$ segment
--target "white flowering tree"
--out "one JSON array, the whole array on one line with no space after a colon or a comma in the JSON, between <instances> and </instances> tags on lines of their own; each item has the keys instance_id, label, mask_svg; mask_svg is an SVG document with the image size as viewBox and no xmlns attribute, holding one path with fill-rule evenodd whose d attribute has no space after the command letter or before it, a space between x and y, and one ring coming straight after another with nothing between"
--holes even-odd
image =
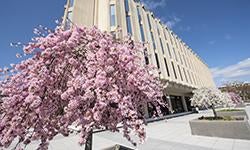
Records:
<instances>
[{"instance_id":1,"label":"white flowering tree","mask_svg":"<svg viewBox=\"0 0 250 150\"><path fill-rule=\"evenodd\" d=\"M227 93L223 93L219 90L215 88L201 88L199 89L198 89L193 92L194 94L192 98L190 99L191 101L191 105L194 106L210 108L212 108L214 115L215 119L216 118L218 117L216 111L215 112L215 107L220 106L227 106L230 102L231 100L228 94Z\"/></svg>"}]
</instances>

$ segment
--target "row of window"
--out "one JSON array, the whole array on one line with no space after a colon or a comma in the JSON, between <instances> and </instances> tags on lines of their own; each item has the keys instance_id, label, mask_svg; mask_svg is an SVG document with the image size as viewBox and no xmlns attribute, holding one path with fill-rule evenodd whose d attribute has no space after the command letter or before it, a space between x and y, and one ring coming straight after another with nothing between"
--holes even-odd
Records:
<instances>
[{"instance_id":1,"label":"row of window","mask_svg":"<svg viewBox=\"0 0 250 150\"><path fill-rule=\"evenodd\" d=\"M180 53L180 51L177 52L174 47L172 47L173 55L169 46L168 39L166 35L167 30L163 30L166 46L167 51L170 58L175 58L178 63L179 60L181 64L191 68L191 61L190 61L184 56L185 55ZM127 33L132 36L132 23L131 18L132 20L130 13L129 0L124 0L126 19ZM160 69L160 65L158 55L155 51L156 49L156 45L154 35L152 31L152 24L150 20L150 14L147 14L147 20L150 31L149 33L151 38L155 56L157 68ZM194 77L193 74L188 71L186 72L184 68L182 68L183 72L183 75L181 72L181 68L178 64L177 67L181 80L184 81L184 76L186 80L186 82L192 82L190 83L196 82ZM140 7L138 5L137 10L137 15L139 23L141 41L145 43L145 38L144 27L142 23L142 19L140 11ZM116 9L115 4L111 4L110 7L110 24L111 28L115 27L116 25ZM178 43L176 38L172 34L169 34L169 40L172 45L175 44L177 48L184 52L182 45ZM149 61L147 49L144 50L145 63L149 65ZM165 54L162 38L160 36L159 39L160 47L161 49L163 54ZM168 77L169 76L170 76L169 68L165 57L164 56L164 61ZM171 62L171 63L174 74L175 79L177 79L177 75L176 70L172 61ZM160 35L160 32L158 26L157 29L158 35ZM186 77L189 76L189 79Z\"/></svg>"}]
</instances>

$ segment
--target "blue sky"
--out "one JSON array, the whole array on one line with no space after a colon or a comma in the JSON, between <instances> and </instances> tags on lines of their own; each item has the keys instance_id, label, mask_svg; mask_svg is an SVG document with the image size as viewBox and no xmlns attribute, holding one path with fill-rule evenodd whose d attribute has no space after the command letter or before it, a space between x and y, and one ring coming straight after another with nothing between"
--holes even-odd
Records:
<instances>
[{"instance_id":1,"label":"blue sky","mask_svg":"<svg viewBox=\"0 0 250 150\"><path fill-rule=\"evenodd\" d=\"M250 81L250 0L144 0L145 5L154 12L156 16L169 26L178 35L208 64L212 71L217 85L220 85L225 82L235 80ZM65 0L44 0L40 1L28 0L10 0L1 2L0 11L0 67L8 66L11 63L15 63L18 61L15 57L16 52L21 52L21 49L16 49L9 46L11 42L27 42L33 37L33 29L40 24L52 28L56 27L54 21L63 15Z\"/></svg>"},{"instance_id":2,"label":"blue sky","mask_svg":"<svg viewBox=\"0 0 250 150\"><path fill-rule=\"evenodd\" d=\"M236 80L250 82L250 6L250 0L144 0L144 2L149 9L153 10L154 14L160 18L166 24L192 48L195 52L199 54L204 61L208 64L213 74L216 84L219 86L228 81L232 81Z\"/></svg>"}]
</instances>

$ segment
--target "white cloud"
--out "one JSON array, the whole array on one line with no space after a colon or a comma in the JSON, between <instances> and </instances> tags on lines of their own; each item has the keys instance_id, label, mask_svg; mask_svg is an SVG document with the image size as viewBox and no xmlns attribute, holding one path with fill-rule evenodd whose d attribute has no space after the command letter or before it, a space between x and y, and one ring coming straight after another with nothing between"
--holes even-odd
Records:
<instances>
[{"instance_id":1,"label":"white cloud","mask_svg":"<svg viewBox=\"0 0 250 150\"><path fill-rule=\"evenodd\" d=\"M168 0L142 0L142 2L148 9L152 10L156 9L160 7L164 7L166 5L166 1Z\"/></svg>"},{"instance_id":2,"label":"white cloud","mask_svg":"<svg viewBox=\"0 0 250 150\"><path fill-rule=\"evenodd\" d=\"M250 58L248 58L246 59L241 61L236 64L227 66L225 67L218 67L212 68L210 69L212 73L214 78L217 82L217 84L221 85L224 82L237 80L242 81L242 80L246 81L250 80Z\"/></svg>"},{"instance_id":3,"label":"white cloud","mask_svg":"<svg viewBox=\"0 0 250 150\"><path fill-rule=\"evenodd\" d=\"M182 20L181 18L175 15L164 15L160 17L159 17L162 23L163 23L168 27L171 29L172 29L178 25L176 24L179 24ZM151 10L155 10L160 8L164 8L166 6L167 2L167 0L141 0L141 1L146 7L147 8ZM181 31L185 31L187 32L191 30L191 27L189 26L178 26L180 27L176 29L179 29Z\"/></svg>"},{"instance_id":4,"label":"white cloud","mask_svg":"<svg viewBox=\"0 0 250 150\"><path fill-rule=\"evenodd\" d=\"M176 16L171 16L173 17L169 17L170 19L164 23L171 29L174 28L176 25L177 24L182 21L181 20L180 18ZM164 18L164 20L165 20L165 19Z\"/></svg>"}]
</instances>

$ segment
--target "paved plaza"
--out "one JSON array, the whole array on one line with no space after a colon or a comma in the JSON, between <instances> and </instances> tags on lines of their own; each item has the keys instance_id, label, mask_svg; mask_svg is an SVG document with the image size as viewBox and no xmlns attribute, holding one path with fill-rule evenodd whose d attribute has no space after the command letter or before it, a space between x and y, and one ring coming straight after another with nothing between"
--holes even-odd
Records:
<instances>
[{"instance_id":1,"label":"paved plaza","mask_svg":"<svg viewBox=\"0 0 250 150\"><path fill-rule=\"evenodd\" d=\"M131 145L120 133L112 133L107 131L103 132L95 133L93 139L93 150L101 150L110 147L114 146L115 144L119 144L128 147L140 150L250 150L250 140L230 139L213 137L197 136L193 136L190 131L189 120L194 119L202 115L212 115L212 111L203 111L198 114L193 114L179 117L166 120L159 121L151 123L146 127L147 131L147 138L146 142L142 145L140 145L136 148ZM58 137L50 143L49 150L77 150L84 149L84 147L80 147L77 143L78 139L78 135L72 135L66 138L62 137ZM250 107L247 107L246 109L250 117ZM33 144L27 148L30 149L34 149L34 144Z\"/></svg>"}]
</instances>

